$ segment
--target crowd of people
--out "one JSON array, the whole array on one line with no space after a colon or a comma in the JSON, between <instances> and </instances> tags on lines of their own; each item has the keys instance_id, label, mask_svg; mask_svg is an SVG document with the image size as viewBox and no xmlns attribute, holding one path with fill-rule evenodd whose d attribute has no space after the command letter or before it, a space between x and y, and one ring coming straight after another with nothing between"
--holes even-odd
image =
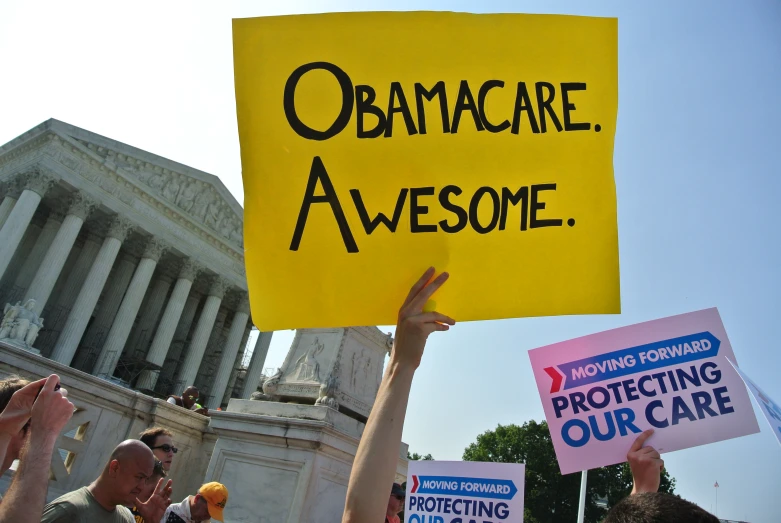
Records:
<instances>
[{"instance_id":1,"label":"crowd of people","mask_svg":"<svg viewBox=\"0 0 781 523\"><path fill-rule=\"evenodd\" d=\"M0 381L0 475L17 459L19 463L11 485L0 503L0 523L192 523L214 519L221 521L228 498L228 488L217 482L206 483L180 503L171 504L172 481L167 476L177 453L173 432L161 427L153 427L142 432L137 440L126 440L117 445L97 478L90 484L45 504L51 461L57 439L73 415L74 407L56 375L31 382L14 376ZM405 492L403 487L394 481L403 426L413 377L420 364L428 336L436 331L447 331L456 321L439 312L423 310L431 297L448 279L447 272L434 278L434 269L429 269L411 289L399 312L395 340L389 361L356 454L346 496L343 523L399 522L398 514L404 509ZM659 453L646 442L654 431L649 430L639 436L626 454L634 480L633 492L609 511L604 523L644 523L649 522L718 523L718 519L694 504L675 496L657 492L664 463ZM203 414L209 414L198 402L198 390L189 386L180 397L171 396L167 402Z\"/></svg>"},{"instance_id":2,"label":"crowd of people","mask_svg":"<svg viewBox=\"0 0 781 523\"><path fill-rule=\"evenodd\" d=\"M51 461L57 439L73 415L74 406L67 398L67 390L61 386L57 375L31 382L18 377L11 377L0 381L0 474L5 473L17 459L19 463L10 487L0 502L0 523L196 523L213 519L223 521L223 511L228 500L228 489L218 482L205 483L194 495L187 496L181 503L171 504L172 480L166 479L178 450L174 444L174 433L162 427L152 427L142 432L137 440L125 440L115 447L98 477L89 485L68 493L45 505ZM173 395L171 403L204 414L208 413L197 402L198 390L189 386L180 398Z\"/></svg>"}]
</instances>

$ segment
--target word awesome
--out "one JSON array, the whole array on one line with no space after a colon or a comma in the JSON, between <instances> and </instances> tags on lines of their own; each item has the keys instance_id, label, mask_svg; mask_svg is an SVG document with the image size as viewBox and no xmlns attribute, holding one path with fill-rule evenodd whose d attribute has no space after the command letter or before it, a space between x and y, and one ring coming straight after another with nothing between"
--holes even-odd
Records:
<instances>
[{"instance_id":1,"label":"word awesome","mask_svg":"<svg viewBox=\"0 0 781 523\"><path fill-rule=\"evenodd\" d=\"M358 138L393 137L394 119L397 115L402 118L407 135L427 135L426 102L433 102L436 97L443 133L457 134L464 114L471 118L477 131L500 133L508 130L513 134L519 134L524 113L528 120L528 126L532 133L546 133L548 129L548 118L557 132L568 131L587 131L591 129L591 122L574 122L572 113L577 108L571 99L573 92L586 91L588 85L583 82L559 83L560 100L556 101L556 85L542 81L533 84L536 103L531 102L530 88L522 81L515 84L515 97L512 110L508 110L508 118L500 122L489 122L485 109L486 98L493 89L504 89L505 81L493 79L482 82L474 96L475 87L462 79L457 88L451 85L449 90L444 81L436 82L429 90L421 83L414 83L414 93L410 97L414 102L417 118L413 118L413 111L407 97L400 82L391 82L386 112L376 102L376 90L368 85L354 85L348 73L330 62L313 62L298 67L289 77L285 85L283 102L285 115L290 126L299 136L311 140L328 140L344 130L350 121L354 109L356 113L356 132ZM299 82L306 73L321 69L332 74L339 84L342 96L341 110L331 126L326 131L319 131L308 126L297 114L295 104L295 93ZM456 100L452 116L449 112L447 93L455 94ZM368 129L365 120L366 115L372 115L374 126ZM598 123L594 128L597 133L602 129Z\"/></svg>"},{"instance_id":2,"label":"word awesome","mask_svg":"<svg viewBox=\"0 0 781 523\"><path fill-rule=\"evenodd\" d=\"M479 234L486 234L496 229L505 231L509 208L520 205L518 224L520 230L562 226L564 220L551 218L543 219L537 214L547 206L542 199L541 192L557 190L555 182L521 187L512 190L504 186L498 191L490 187L480 187L469 197L461 197L463 190L455 185L448 185L438 190L434 187L401 188L391 218L379 211L372 219L357 188L349 191L359 217L367 235L371 235L381 223L392 233L396 232L406 202L409 198L409 225L411 233L434 233L441 229L444 233L456 233L465 229L468 225ZM315 156L289 250L298 251L312 205L320 203L329 204L346 249L350 253L358 253L359 249L336 191L320 157ZM454 215L452 220L445 219L435 223L425 223L425 216L429 211L428 202L437 203L444 209ZM477 215L481 204L491 209L491 218L481 223ZM322 186L323 194L315 195L318 183ZM576 222L571 217L567 223L571 228Z\"/></svg>"}]
</instances>

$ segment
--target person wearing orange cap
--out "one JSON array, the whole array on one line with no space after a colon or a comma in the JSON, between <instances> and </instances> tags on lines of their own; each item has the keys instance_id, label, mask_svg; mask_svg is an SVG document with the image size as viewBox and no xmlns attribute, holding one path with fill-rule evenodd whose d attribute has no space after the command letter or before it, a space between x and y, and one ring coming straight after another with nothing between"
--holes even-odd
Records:
<instances>
[{"instance_id":1,"label":"person wearing orange cap","mask_svg":"<svg viewBox=\"0 0 781 523\"><path fill-rule=\"evenodd\" d=\"M228 500L228 491L225 486L217 482L203 484L196 495L187 497L179 504L169 506L160 523L197 523L214 519L220 522L224 521L223 511Z\"/></svg>"}]
</instances>

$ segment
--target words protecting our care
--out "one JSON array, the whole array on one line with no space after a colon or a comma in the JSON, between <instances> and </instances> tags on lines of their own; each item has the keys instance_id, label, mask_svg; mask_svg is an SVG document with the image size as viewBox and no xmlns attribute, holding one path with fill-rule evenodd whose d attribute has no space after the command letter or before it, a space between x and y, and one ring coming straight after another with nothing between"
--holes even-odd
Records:
<instances>
[{"instance_id":1,"label":"words protecting our care","mask_svg":"<svg viewBox=\"0 0 781 523\"><path fill-rule=\"evenodd\" d=\"M646 429L656 430L651 444L662 453L755 433L759 429L743 382L729 362L734 355L717 310L709 309L607 331L533 350L529 354L562 474L623 462L633 440Z\"/></svg>"},{"instance_id":2,"label":"words protecting our care","mask_svg":"<svg viewBox=\"0 0 781 523\"><path fill-rule=\"evenodd\" d=\"M539 15L478 15L447 13L347 13L234 20L234 54L237 104L245 194L245 255L253 316L261 330L395 323L396 310L412 280L430 264L455 276L436 298L440 309L462 321L523 316L620 312L615 190L612 163L617 103L617 28L616 19ZM356 46L355 41L382 42L382 46ZM536 298L518 301L519 292Z\"/></svg>"},{"instance_id":3,"label":"words protecting our care","mask_svg":"<svg viewBox=\"0 0 781 523\"><path fill-rule=\"evenodd\" d=\"M470 462L410 461L408 491L405 502L405 521L412 523L497 523L505 521L521 521L523 517L525 466L521 464Z\"/></svg>"}]
</instances>

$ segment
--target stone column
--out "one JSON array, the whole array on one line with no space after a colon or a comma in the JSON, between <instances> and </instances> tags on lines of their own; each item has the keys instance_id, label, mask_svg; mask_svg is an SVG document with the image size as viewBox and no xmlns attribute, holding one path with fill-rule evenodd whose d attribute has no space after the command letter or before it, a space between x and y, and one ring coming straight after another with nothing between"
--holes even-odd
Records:
<instances>
[{"instance_id":1,"label":"stone column","mask_svg":"<svg viewBox=\"0 0 781 523\"><path fill-rule=\"evenodd\" d=\"M51 293L43 315L48 321L46 331L53 325L52 321L53 317L50 311L57 311L62 310L60 303L60 298L70 276L74 269L84 247L85 243L84 237L81 233L77 238L68 255L58 278ZM84 225L81 229L84 230Z\"/></svg>"},{"instance_id":2,"label":"stone column","mask_svg":"<svg viewBox=\"0 0 781 523\"><path fill-rule=\"evenodd\" d=\"M25 187L2 227L0 233L0 278L4 274L43 196L55 183L54 179L36 172L27 174Z\"/></svg>"},{"instance_id":3,"label":"stone column","mask_svg":"<svg viewBox=\"0 0 781 523\"><path fill-rule=\"evenodd\" d=\"M52 209L33 246L29 253L23 258L22 265L14 282L14 286L21 289L28 289L31 284L36 273L40 266L64 219L64 215L57 210Z\"/></svg>"},{"instance_id":4,"label":"stone column","mask_svg":"<svg viewBox=\"0 0 781 523\"><path fill-rule=\"evenodd\" d=\"M148 245L138 265L120 306L92 373L100 377L112 375L119 360L138 311L164 247L160 241L152 240Z\"/></svg>"},{"instance_id":5,"label":"stone column","mask_svg":"<svg viewBox=\"0 0 781 523\"><path fill-rule=\"evenodd\" d=\"M259 332L256 342L255 350L253 352L250 364L248 368L243 392L241 397L247 399L256 391L261 377L266 358L273 332Z\"/></svg>"},{"instance_id":6,"label":"stone column","mask_svg":"<svg viewBox=\"0 0 781 523\"><path fill-rule=\"evenodd\" d=\"M38 238L46 221L46 218L39 208L28 226L21 242L12 258L9 266L5 273L0 280L2 286L0 289L1 298L0 305L10 301L14 303L21 300L23 295L23 290L16 287L15 282L19 273L24 265Z\"/></svg>"},{"instance_id":7,"label":"stone column","mask_svg":"<svg viewBox=\"0 0 781 523\"><path fill-rule=\"evenodd\" d=\"M89 361L93 355L97 356L98 350L103 344L137 265L137 258L126 252L121 252L118 260L109 275L102 296L100 307L97 311L93 320L82 339L71 366L83 371L88 372L94 368L95 360Z\"/></svg>"},{"instance_id":8,"label":"stone column","mask_svg":"<svg viewBox=\"0 0 781 523\"><path fill-rule=\"evenodd\" d=\"M222 399L222 404L227 404L232 397L232 394L235 387L239 372L241 368L252 325L251 320L246 327L239 346L240 348L235 360L234 364L225 393Z\"/></svg>"},{"instance_id":9,"label":"stone column","mask_svg":"<svg viewBox=\"0 0 781 523\"><path fill-rule=\"evenodd\" d=\"M51 359L67 365L71 362L110 272L121 245L131 228L131 223L120 217L112 222L106 237L93 263L82 287L72 307L66 323L54 349Z\"/></svg>"},{"instance_id":10,"label":"stone column","mask_svg":"<svg viewBox=\"0 0 781 523\"><path fill-rule=\"evenodd\" d=\"M20 189L18 181L19 180L13 179L2 184L2 187L4 195L2 202L0 205L0 230L10 214L20 195Z\"/></svg>"},{"instance_id":11,"label":"stone column","mask_svg":"<svg viewBox=\"0 0 781 523\"><path fill-rule=\"evenodd\" d=\"M165 361L175 333L187 301L193 283L199 271L199 267L191 260L186 260L182 267L175 285L154 337L149 351L146 357L147 361L156 366L162 366ZM144 370L138 380L136 388L144 390L154 390L160 370Z\"/></svg>"},{"instance_id":12,"label":"stone column","mask_svg":"<svg viewBox=\"0 0 781 523\"><path fill-rule=\"evenodd\" d=\"M44 308L85 220L94 208L95 204L92 200L78 193L72 201L63 222L48 249L26 293L25 301L32 299L36 299L35 312L40 315Z\"/></svg>"},{"instance_id":13,"label":"stone column","mask_svg":"<svg viewBox=\"0 0 781 523\"><path fill-rule=\"evenodd\" d=\"M0 229L2 228L17 201L15 197L8 195L6 195L3 199L2 203L0 203Z\"/></svg>"},{"instance_id":14,"label":"stone column","mask_svg":"<svg viewBox=\"0 0 781 523\"><path fill-rule=\"evenodd\" d=\"M182 354L197 311L200 303L200 296L195 293L191 293L186 302L182 313L171 342L166 359L160 372L158 379L158 392L163 393L171 392L175 393L178 391L170 391L166 389L173 379L181 365ZM159 384L162 379L163 382L161 389Z\"/></svg>"},{"instance_id":15,"label":"stone column","mask_svg":"<svg viewBox=\"0 0 781 523\"><path fill-rule=\"evenodd\" d=\"M199 391L204 402L211 396L213 381L219 362L227 336L227 333L224 327L228 316L228 311L226 307L221 307L218 313L211 331L211 334L193 384Z\"/></svg>"},{"instance_id":16,"label":"stone column","mask_svg":"<svg viewBox=\"0 0 781 523\"><path fill-rule=\"evenodd\" d=\"M123 351L124 354L134 354L139 357L146 356L152 340L157 323L161 316L161 313L173 281L168 275L158 273L158 276L152 281L150 290L145 298L142 309L139 314L139 319L136 326L132 331Z\"/></svg>"},{"instance_id":17,"label":"stone column","mask_svg":"<svg viewBox=\"0 0 781 523\"><path fill-rule=\"evenodd\" d=\"M241 298L238 308L233 317L229 332L227 337L219 366L215 376L213 385L211 389L211 398L207 408L214 409L220 407L228 385L231 373L234 367L237 354L239 350L242 337L247 325L249 317L249 305L246 296Z\"/></svg>"},{"instance_id":18,"label":"stone column","mask_svg":"<svg viewBox=\"0 0 781 523\"><path fill-rule=\"evenodd\" d=\"M209 340L227 285L222 279L218 278L212 284L191 340L188 352L180 370L177 381L185 387L193 384L198 372L206 346Z\"/></svg>"},{"instance_id":19,"label":"stone column","mask_svg":"<svg viewBox=\"0 0 781 523\"><path fill-rule=\"evenodd\" d=\"M57 298L57 305L64 308L69 309L78 295L78 293L83 284L93 262L99 251L101 243L101 238L93 232L88 232L84 242L84 245L75 262L60 293Z\"/></svg>"}]
</instances>

